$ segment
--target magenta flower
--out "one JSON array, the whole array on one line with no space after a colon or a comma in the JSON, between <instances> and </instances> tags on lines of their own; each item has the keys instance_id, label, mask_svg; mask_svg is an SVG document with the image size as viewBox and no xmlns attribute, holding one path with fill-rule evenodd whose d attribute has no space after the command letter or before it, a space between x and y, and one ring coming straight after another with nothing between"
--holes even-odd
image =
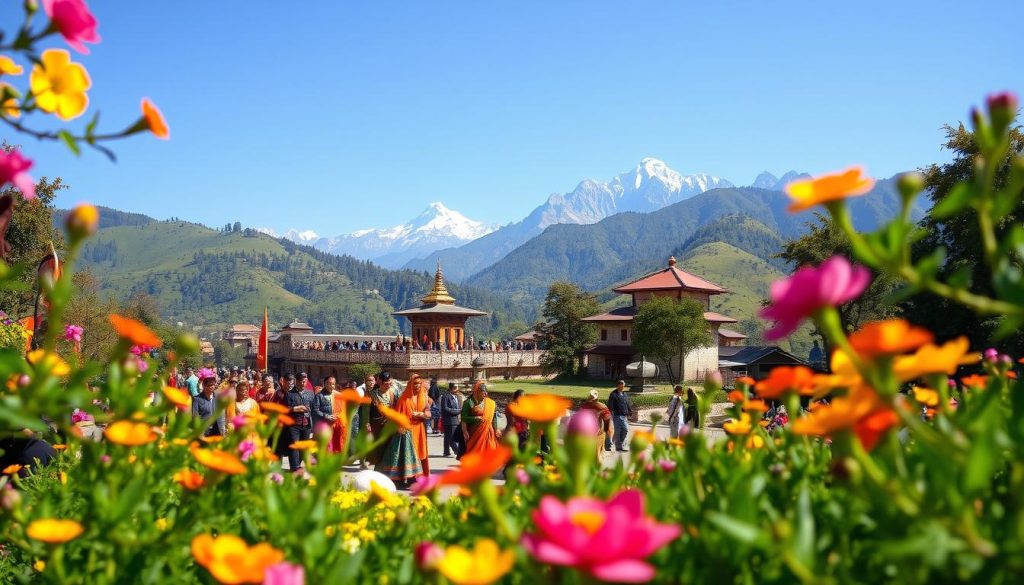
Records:
<instances>
[{"instance_id":1,"label":"magenta flower","mask_svg":"<svg viewBox=\"0 0 1024 585\"><path fill-rule=\"evenodd\" d=\"M529 485L531 480L529 473L521 467L516 468L513 476L517 482L521 485Z\"/></svg>"},{"instance_id":2,"label":"magenta flower","mask_svg":"<svg viewBox=\"0 0 1024 585\"><path fill-rule=\"evenodd\" d=\"M99 42L100 38L96 30L97 26L97 20L90 11L84 0L42 0L42 5L45 12L70 47L83 54L88 54L89 50L84 46L84 42L95 43Z\"/></svg>"},{"instance_id":3,"label":"magenta flower","mask_svg":"<svg viewBox=\"0 0 1024 585\"><path fill-rule=\"evenodd\" d=\"M64 338L66 341L81 342L82 340L82 336L84 332L84 328L77 325L72 325L70 324L65 327Z\"/></svg>"},{"instance_id":4,"label":"magenta flower","mask_svg":"<svg viewBox=\"0 0 1024 585\"><path fill-rule=\"evenodd\" d=\"M567 424L566 433L570 435L575 435L595 437L599 434L600 429L595 413L590 409L581 409L572 415Z\"/></svg>"},{"instance_id":5,"label":"magenta flower","mask_svg":"<svg viewBox=\"0 0 1024 585\"><path fill-rule=\"evenodd\" d=\"M771 341L781 339L795 331L802 321L826 307L841 305L859 296L871 282L871 276L867 267L851 265L843 256L833 256L817 267L807 267L799 269L787 279L776 281L771 286L770 294L772 303L760 312L761 317L775 321L774 326L765 332L764 339Z\"/></svg>"},{"instance_id":6,"label":"magenta flower","mask_svg":"<svg viewBox=\"0 0 1024 585\"><path fill-rule=\"evenodd\" d=\"M252 440L244 440L239 444L238 449L240 455L240 459L245 463L257 450L257 446Z\"/></svg>"},{"instance_id":7,"label":"magenta flower","mask_svg":"<svg viewBox=\"0 0 1024 585\"><path fill-rule=\"evenodd\" d=\"M658 463L662 471L667 472L673 472L676 468L676 463L671 460L660 460Z\"/></svg>"},{"instance_id":8,"label":"magenta flower","mask_svg":"<svg viewBox=\"0 0 1024 585\"><path fill-rule=\"evenodd\" d=\"M263 585L304 585L305 581L305 575L303 566L282 561L265 569Z\"/></svg>"},{"instance_id":9,"label":"magenta flower","mask_svg":"<svg viewBox=\"0 0 1024 585\"><path fill-rule=\"evenodd\" d=\"M276 472L270 473L269 479L273 482L279 485L283 483L283 478L282 474Z\"/></svg>"},{"instance_id":10,"label":"magenta flower","mask_svg":"<svg viewBox=\"0 0 1024 585\"><path fill-rule=\"evenodd\" d=\"M32 160L26 158L16 149L9 152L0 151L0 188L9 183L20 190L24 199L28 200L36 198L34 180L26 173L34 164Z\"/></svg>"},{"instance_id":11,"label":"magenta flower","mask_svg":"<svg viewBox=\"0 0 1024 585\"><path fill-rule=\"evenodd\" d=\"M644 514L643 493L633 488L621 492L606 502L587 497L575 497L564 503L550 495L544 496L532 516L538 532L524 534L522 541L524 547L536 560L553 565L571 567L603 581L630 583L646 583L655 577L655 568L644 559L677 537L681 531L679 526L659 523Z\"/></svg>"},{"instance_id":12,"label":"magenta flower","mask_svg":"<svg viewBox=\"0 0 1024 585\"><path fill-rule=\"evenodd\" d=\"M440 475L428 475L418 477L410 488L410 494L414 496L426 495L433 491L438 487L441 477Z\"/></svg>"},{"instance_id":13,"label":"magenta flower","mask_svg":"<svg viewBox=\"0 0 1024 585\"><path fill-rule=\"evenodd\" d=\"M422 571L433 571L444 556L444 550L438 545L430 541L422 541L414 548L414 557L418 568Z\"/></svg>"}]
</instances>

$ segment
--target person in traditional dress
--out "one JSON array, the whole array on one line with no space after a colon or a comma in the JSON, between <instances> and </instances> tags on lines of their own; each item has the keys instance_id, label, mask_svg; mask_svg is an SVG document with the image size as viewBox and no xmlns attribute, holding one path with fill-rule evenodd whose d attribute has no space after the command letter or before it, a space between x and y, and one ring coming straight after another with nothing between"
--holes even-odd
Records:
<instances>
[{"instance_id":1,"label":"person in traditional dress","mask_svg":"<svg viewBox=\"0 0 1024 585\"><path fill-rule=\"evenodd\" d=\"M467 397L463 404L462 413L462 420L466 442L465 447L465 453L476 452L483 453L497 448L498 442L497 432L496 405L494 401L488 397L487 386L482 382L476 382L471 397Z\"/></svg>"},{"instance_id":2,"label":"person in traditional dress","mask_svg":"<svg viewBox=\"0 0 1024 585\"><path fill-rule=\"evenodd\" d=\"M348 409L358 407L347 404L342 398L344 390L354 390L355 384L351 381L346 382L343 388L337 389L332 377L332 392L331 396L332 406L332 411L334 415L331 441L330 446L332 452L339 453L350 450L350 444L356 435L349 431L351 413ZM358 414L351 421L352 425L358 426Z\"/></svg>"},{"instance_id":3,"label":"person in traditional dress","mask_svg":"<svg viewBox=\"0 0 1024 585\"><path fill-rule=\"evenodd\" d=\"M227 407L227 424L229 432L235 429L234 419L239 415L252 417L260 413L260 408L258 402L249 395L249 382L244 379L237 382L235 389L236 395L234 400L228 402Z\"/></svg>"},{"instance_id":4,"label":"person in traditional dress","mask_svg":"<svg viewBox=\"0 0 1024 585\"><path fill-rule=\"evenodd\" d=\"M517 389L513 394L511 400L505 409L506 425L503 435L512 434L516 436L518 445L520 450L525 449L530 437L530 427L529 420L515 415L509 407L516 403L524 394L523 389Z\"/></svg>"},{"instance_id":5,"label":"person in traditional dress","mask_svg":"<svg viewBox=\"0 0 1024 585\"><path fill-rule=\"evenodd\" d=\"M592 410L599 424L600 431L598 436L597 447L597 461L602 461L604 451L607 450L606 445L610 444L612 438L613 432L611 421L611 413L609 409L606 405L599 401L599 392L595 389L591 389L588 398L582 402L580 409L587 409Z\"/></svg>"},{"instance_id":6,"label":"person in traditional dress","mask_svg":"<svg viewBox=\"0 0 1024 585\"><path fill-rule=\"evenodd\" d=\"M381 436L382 430L388 419L384 415L379 408L381 405L394 408L397 397L392 388L392 380L389 372L383 371L376 378L376 383L368 392L371 402L368 406L368 415L366 425L366 430L374 441ZM384 446L379 446L367 455L367 463L375 465L379 462Z\"/></svg>"},{"instance_id":7,"label":"person in traditional dress","mask_svg":"<svg viewBox=\"0 0 1024 585\"><path fill-rule=\"evenodd\" d=\"M396 401L395 411L409 418L412 424L412 429L400 429L391 437L375 470L387 476L398 485L412 483L419 475L429 475L429 466L426 423L430 420L430 411L431 401L428 395L429 382L414 374L407 383L405 389Z\"/></svg>"}]
</instances>

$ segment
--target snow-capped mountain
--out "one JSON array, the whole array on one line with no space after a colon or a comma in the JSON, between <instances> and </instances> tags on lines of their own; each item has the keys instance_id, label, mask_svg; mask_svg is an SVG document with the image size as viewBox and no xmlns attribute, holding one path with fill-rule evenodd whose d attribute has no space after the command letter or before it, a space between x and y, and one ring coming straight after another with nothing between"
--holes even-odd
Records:
<instances>
[{"instance_id":1,"label":"snow-capped mountain","mask_svg":"<svg viewBox=\"0 0 1024 585\"><path fill-rule=\"evenodd\" d=\"M318 236L315 232L290 229L281 236L294 242L313 246L321 250L337 254L347 254L360 259L371 260L384 267L398 267L411 259L425 255L440 249L461 245L494 231L495 227L470 219L438 202L433 202L417 217L408 222L388 228L368 228L331 238ZM273 230L257 229L276 236Z\"/></svg>"},{"instance_id":2,"label":"snow-capped mountain","mask_svg":"<svg viewBox=\"0 0 1024 585\"><path fill-rule=\"evenodd\" d=\"M793 181L811 177L806 173L801 173L792 170L784 174L781 178L775 177L772 173L765 171L759 174L750 186L756 188L779 191L783 190L787 184Z\"/></svg>"},{"instance_id":3,"label":"snow-capped mountain","mask_svg":"<svg viewBox=\"0 0 1024 585\"><path fill-rule=\"evenodd\" d=\"M409 261L405 267L428 271L439 258L452 280L464 278L492 264L551 225L558 224L592 224L617 213L629 211L642 212L654 211L712 189L734 187L728 180L705 174L682 175L656 158L643 158L636 167L607 181L582 180L572 192L551 195L545 203L536 208L522 221L508 225L493 233L455 249L441 250L427 257Z\"/></svg>"}]
</instances>

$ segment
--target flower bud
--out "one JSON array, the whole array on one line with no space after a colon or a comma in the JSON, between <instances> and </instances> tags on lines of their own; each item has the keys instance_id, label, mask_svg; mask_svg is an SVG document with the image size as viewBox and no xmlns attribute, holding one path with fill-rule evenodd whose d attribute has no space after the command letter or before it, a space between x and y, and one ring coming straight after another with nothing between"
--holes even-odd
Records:
<instances>
[{"instance_id":1,"label":"flower bud","mask_svg":"<svg viewBox=\"0 0 1024 585\"><path fill-rule=\"evenodd\" d=\"M314 428L314 434L317 440L323 442L328 442L332 439L333 429L329 423L323 421L319 421Z\"/></svg>"},{"instance_id":2,"label":"flower bud","mask_svg":"<svg viewBox=\"0 0 1024 585\"><path fill-rule=\"evenodd\" d=\"M915 172L910 172L900 175L897 181L897 186L900 193L904 200L911 199L919 193L925 188L925 181L922 174Z\"/></svg>"},{"instance_id":3,"label":"flower bud","mask_svg":"<svg viewBox=\"0 0 1024 585\"><path fill-rule=\"evenodd\" d=\"M1001 133L1011 124L1017 113L1019 103L1016 95L1010 92L1002 92L988 96L986 103L989 114L993 127L997 133Z\"/></svg>"},{"instance_id":4,"label":"flower bud","mask_svg":"<svg viewBox=\"0 0 1024 585\"><path fill-rule=\"evenodd\" d=\"M441 547L434 543L429 541L423 541L416 545L414 554L416 563L420 571L427 572L431 572L435 570L437 566L444 557L444 551Z\"/></svg>"},{"instance_id":5,"label":"flower bud","mask_svg":"<svg viewBox=\"0 0 1024 585\"><path fill-rule=\"evenodd\" d=\"M81 204L72 210L67 217L66 222L66 227L69 234L73 240L87 238L95 233L98 227L99 219L99 213L97 208L90 204Z\"/></svg>"},{"instance_id":6,"label":"flower bud","mask_svg":"<svg viewBox=\"0 0 1024 585\"><path fill-rule=\"evenodd\" d=\"M179 355L190 355L199 353L200 349L200 342L196 336L189 334L182 334L175 339L174 348Z\"/></svg>"},{"instance_id":7,"label":"flower bud","mask_svg":"<svg viewBox=\"0 0 1024 585\"><path fill-rule=\"evenodd\" d=\"M600 428L596 417L592 410L588 409L581 409L572 415L567 426L567 434L572 435L595 437L600 433Z\"/></svg>"},{"instance_id":8,"label":"flower bud","mask_svg":"<svg viewBox=\"0 0 1024 585\"><path fill-rule=\"evenodd\" d=\"M22 499L20 492L9 484L5 484L0 493L0 507L6 510L11 511L15 509L19 506Z\"/></svg>"},{"instance_id":9,"label":"flower bud","mask_svg":"<svg viewBox=\"0 0 1024 585\"><path fill-rule=\"evenodd\" d=\"M989 348L984 351L984 357L986 361L993 362L997 361L999 356L998 351L994 348Z\"/></svg>"},{"instance_id":10,"label":"flower bud","mask_svg":"<svg viewBox=\"0 0 1024 585\"><path fill-rule=\"evenodd\" d=\"M531 480L529 473L525 469L521 467L517 467L514 472L514 477L517 482L521 485L528 485Z\"/></svg>"}]
</instances>

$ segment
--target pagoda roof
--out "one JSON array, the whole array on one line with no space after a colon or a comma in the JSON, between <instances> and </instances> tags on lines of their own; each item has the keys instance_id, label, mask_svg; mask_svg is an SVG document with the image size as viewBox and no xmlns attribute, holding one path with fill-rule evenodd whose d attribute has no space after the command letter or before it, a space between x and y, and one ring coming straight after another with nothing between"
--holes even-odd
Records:
<instances>
[{"instance_id":1,"label":"pagoda roof","mask_svg":"<svg viewBox=\"0 0 1024 585\"><path fill-rule=\"evenodd\" d=\"M614 288L614 292L626 294L635 292L661 290L671 290L675 289L699 291L711 294L720 294L729 291L704 279L684 271L676 267L676 258L670 257L667 268L646 275L621 286Z\"/></svg>"},{"instance_id":2,"label":"pagoda roof","mask_svg":"<svg viewBox=\"0 0 1024 585\"><path fill-rule=\"evenodd\" d=\"M626 306L617 308L601 314L583 318L580 321L589 322L632 322L636 314L636 306ZM715 312L708 311L703 313L706 321L714 323L734 323L738 320Z\"/></svg>"},{"instance_id":3,"label":"pagoda roof","mask_svg":"<svg viewBox=\"0 0 1024 585\"><path fill-rule=\"evenodd\" d=\"M719 336L731 339L744 339L748 337L744 334L731 330L732 329L721 328L719 331Z\"/></svg>"},{"instance_id":4,"label":"pagoda roof","mask_svg":"<svg viewBox=\"0 0 1024 585\"><path fill-rule=\"evenodd\" d=\"M437 315L483 316L488 314L486 312L450 304L433 303L435 304L426 304L416 307L394 312L392 314L396 316Z\"/></svg>"}]
</instances>

